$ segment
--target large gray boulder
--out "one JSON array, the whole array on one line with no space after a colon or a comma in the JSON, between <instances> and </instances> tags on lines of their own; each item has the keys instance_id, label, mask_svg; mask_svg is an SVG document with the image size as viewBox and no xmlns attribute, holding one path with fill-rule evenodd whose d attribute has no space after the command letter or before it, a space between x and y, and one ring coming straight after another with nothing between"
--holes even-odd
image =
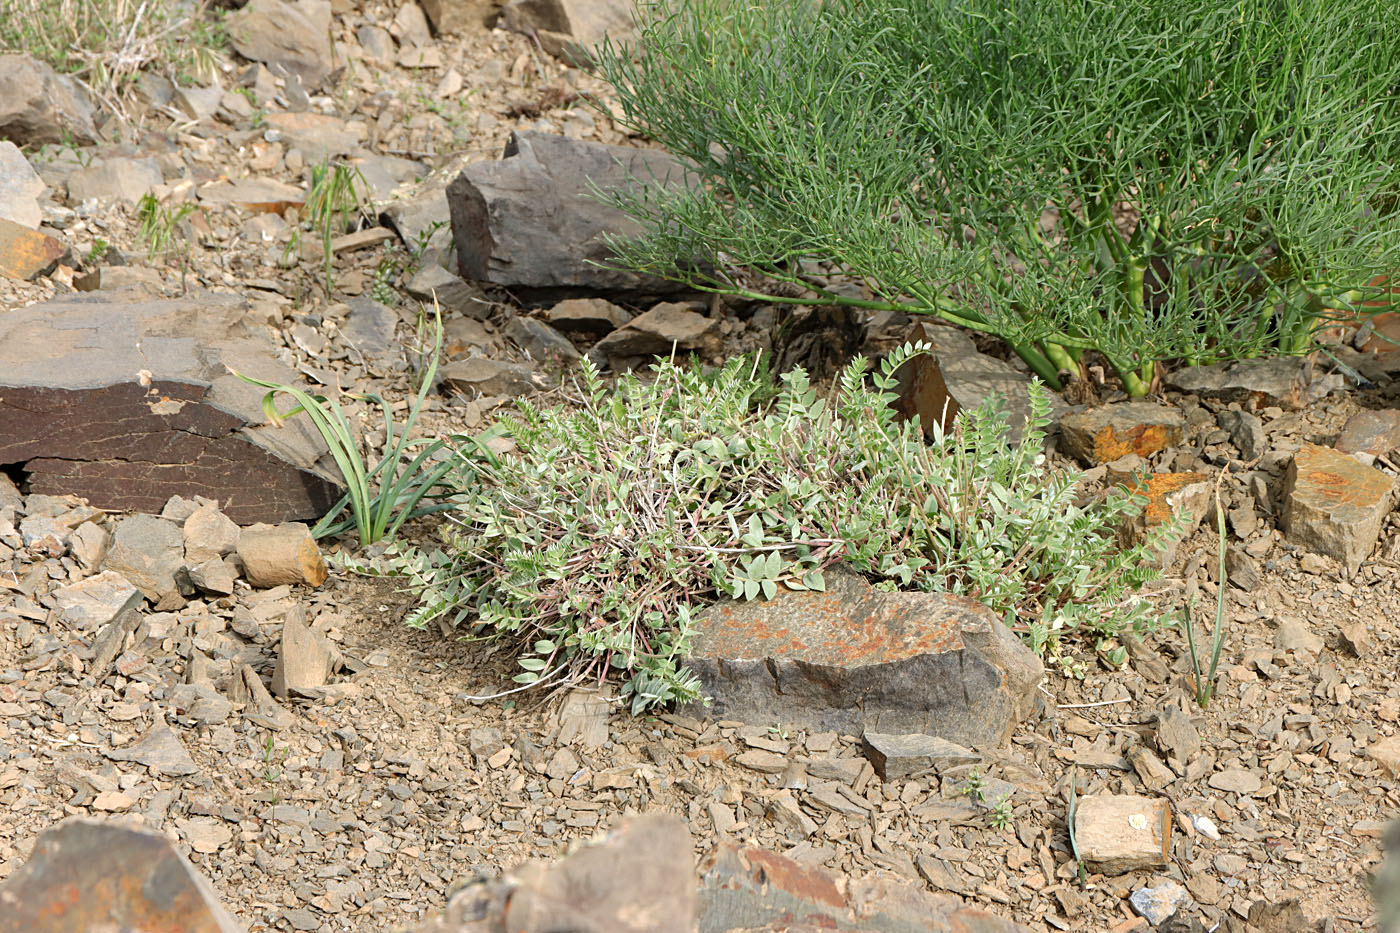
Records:
<instances>
[{"instance_id":1,"label":"large gray boulder","mask_svg":"<svg viewBox=\"0 0 1400 933\"><path fill-rule=\"evenodd\" d=\"M171 495L202 496L219 501L225 514L240 524L316 518L338 497L338 474L324 442L305 417L293 417L281 429L264 423L260 390L230 374L230 368L273 382L298 382L294 372L276 360L268 343L242 324L248 304L234 296L195 292L179 300L145 301L126 292L66 297L0 314L0 465L18 465L27 472L33 493L82 495L98 508L158 513Z\"/></svg>"},{"instance_id":2,"label":"large gray boulder","mask_svg":"<svg viewBox=\"0 0 1400 933\"><path fill-rule=\"evenodd\" d=\"M686 183L686 171L682 164L664 152L603 145L534 132L514 133L500 161L469 164L446 189L461 278L502 286L528 305L549 305L566 298L598 296L639 304L684 293L679 285L630 271L606 267L614 258L604 239L608 234L626 236L640 232L636 222L592 194L594 185L603 192L628 189L637 184L673 186Z\"/></svg>"},{"instance_id":3,"label":"large gray boulder","mask_svg":"<svg viewBox=\"0 0 1400 933\"><path fill-rule=\"evenodd\" d=\"M93 104L83 89L71 78L60 75L50 66L27 55L0 54L0 139L8 139L19 145L62 142L66 138L78 144L89 144L96 141Z\"/></svg>"},{"instance_id":4,"label":"large gray boulder","mask_svg":"<svg viewBox=\"0 0 1400 933\"><path fill-rule=\"evenodd\" d=\"M858 575L838 567L825 572L825 592L780 590L772 600L723 601L703 611L695 621L691 652L683 664L698 675L702 691L711 701L708 710L693 703L695 714L754 723L786 723L815 730L859 735L866 732L933 735L967 747L996 747L1034 710L1036 688L1044 671L1039 660L985 605L965 597L934 593L878 591Z\"/></svg>"},{"instance_id":5,"label":"large gray boulder","mask_svg":"<svg viewBox=\"0 0 1400 933\"><path fill-rule=\"evenodd\" d=\"M309 88L318 88L334 68L334 56L330 38L332 5L326 0L253 0L229 16L226 22L229 36L236 51L247 59L268 64L273 70L296 75Z\"/></svg>"}]
</instances>

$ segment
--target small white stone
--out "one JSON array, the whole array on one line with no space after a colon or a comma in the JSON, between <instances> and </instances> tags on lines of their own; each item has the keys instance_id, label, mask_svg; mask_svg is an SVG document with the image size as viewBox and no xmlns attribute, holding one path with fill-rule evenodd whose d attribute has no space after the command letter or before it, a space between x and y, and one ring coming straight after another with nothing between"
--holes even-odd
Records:
<instances>
[{"instance_id":1,"label":"small white stone","mask_svg":"<svg viewBox=\"0 0 1400 933\"><path fill-rule=\"evenodd\" d=\"M1221 837L1220 833L1216 825L1209 817L1202 815L1191 814L1190 817L1192 824L1196 831L1210 839L1218 841Z\"/></svg>"}]
</instances>

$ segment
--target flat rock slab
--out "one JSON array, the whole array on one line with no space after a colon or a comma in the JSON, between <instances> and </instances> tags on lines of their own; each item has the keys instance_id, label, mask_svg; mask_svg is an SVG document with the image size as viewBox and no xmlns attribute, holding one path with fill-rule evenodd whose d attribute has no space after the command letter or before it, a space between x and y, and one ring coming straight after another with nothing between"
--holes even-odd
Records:
<instances>
[{"instance_id":1,"label":"flat rock slab","mask_svg":"<svg viewBox=\"0 0 1400 933\"><path fill-rule=\"evenodd\" d=\"M1065 451L1089 466L1111 462L1131 454L1146 457L1181 443L1186 419L1177 409L1146 401L1129 401L1106 405L1065 416L1060 421L1061 443Z\"/></svg>"},{"instance_id":2,"label":"flat rock slab","mask_svg":"<svg viewBox=\"0 0 1400 933\"><path fill-rule=\"evenodd\" d=\"M228 366L269 381L300 382L293 372L275 359L267 342L242 326L247 304L231 296L194 293L180 300L158 301L104 294L61 298L0 315L0 464L19 464L28 474L33 492L80 495L98 508L158 513L172 495L203 495L220 502L226 515L240 524L318 517L338 498L335 467L324 442L305 417L291 418L282 429L263 424L262 390L233 376Z\"/></svg>"},{"instance_id":3,"label":"flat rock slab","mask_svg":"<svg viewBox=\"0 0 1400 933\"><path fill-rule=\"evenodd\" d=\"M1237 402L1248 411L1274 406L1294 411L1345 387L1343 376L1317 371L1309 361L1297 358L1258 359L1185 368L1170 374L1164 381L1166 388L1228 403Z\"/></svg>"},{"instance_id":4,"label":"flat rock slab","mask_svg":"<svg viewBox=\"0 0 1400 933\"><path fill-rule=\"evenodd\" d=\"M1004 742L1033 707L1035 690L1043 672L1041 663L988 608L972 599L944 594L880 592L854 573L837 568L826 572L826 592L795 592L781 587L772 601L724 601L703 611L695 622L691 655L683 664L698 675L703 693L712 700L706 716L759 724L790 723L817 731L933 734L963 746L995 746Z\"/></svg>"},{"instance_id":5,"label":"flat rock slab","mask_svg":"<svg viewBox=\"0 0 1400 933\"><path fill-rule=\"evenodd\" d=\"M1353 572L1370 553L1378 537L1381 526L1393 503L1393 482L1388 476L1330 448L1305 443L1295 455L1285 477L1281 523L1289 540L1308 549L1337 559Z\"/></svg>"},{"instance_id":6,"label":"flat rock slab","mask_svg":"<svg viewBox=\"0 0 1400 933\"><path fill-rule=\"evenodd\" d=\"M41 834L27 863L0 885L0 933L95 933L108 930L177 931L184 933L239 933L242 928L224 911L211 884L186 861L162 833L76 816Z\"/></svg>"},{"instance_id":7,"label":"flat rock slab","mask_svg":"<svg viewBox=\"0 0 1400 933\"><path fill-rule=\"evenodd\" d=\"M641 228L622 212L595 199L591 185L605 193L630 189L640 184L671 186L685 183L686 170L674 157L662 152L584 142L542 133L514 132L500 161L469 164L446 190L461 278L504 286L525 303L549 305L566 298L604 295L610 299L641 303L683 292L673 283L606 266L614 260L605 237L636 235Z\"/></svg>"}]
</instances>

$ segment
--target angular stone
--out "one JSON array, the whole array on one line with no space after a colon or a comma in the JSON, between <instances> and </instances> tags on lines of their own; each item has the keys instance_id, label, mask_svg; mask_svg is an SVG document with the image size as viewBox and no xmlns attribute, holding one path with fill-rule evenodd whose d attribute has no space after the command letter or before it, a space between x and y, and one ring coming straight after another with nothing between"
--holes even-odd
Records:
<instances>
[{"instance_id":1,"label":"angular stone","mask_svg":"<svg viewBox=\"0 0 1400 933\"><path fill-rule=\"evenodd\" d=\"M926 771L941 771L948 768L979 763L983 757L971 750L938 737L920 733L900 735L865 732L862 737L861 750L881 780L888 782Z\"/></svg>"},{"instance_id":2,"label":"angular stone","mask_svg":"<svg viewBox=\"0 0 1400 933\"><path fill-rule=\"evenodd\" d=\"M139 741L132 745L103 752L107 757L115 761L136 762L149 768L154 776L177 777L197 774L200 770L169 726L160 721Z\"/></svg>"},{"instance_id":3,"label":"angular stone","mask_svg":"<svg viewBox=\"0 0 1400 933\"><path fill-rule=\"evenodd\" d=\"M1172 824L1170 807L1166 800L1138 796L1105 794L1081 796L1078 800L1075 816L1075 834L1079 852L1090 871L1116 876L1129 871L1165 868L1170 851Z\"/></svg>"},{"instance_id":4,"label":"angular stone","mask_svg":"<svg viewBox=\"0 0 1400 933\"><path fill-rule=\"evenodd\" d=\"M431 34L426 16L418 4L415 2L406 4L400 7L393 21L394 34L402 41L416 46L423 46L431 43Z\"/></svg>"},{"instance_id":5,"label":"angular stone","mask_svg":"<svg viewBox=\"0 0 1400 933\"><path fill-rule=\"evenodd\" d=\"M1400 779L1400 735L1384 738L1370 744L1367 748L1367 757L1374 761L1393 779Z\"/></svg>"},{"instance_id":6,"label":"angular stone","mask_svg":"<svg viewBox=\"0 0 1400 933\"><path fill-rule=\"evenodd\" d=\"M1165 756L1174 758L1184 764L1194 759L1201 749L1201 740L1198 731L1188 715L1175 706L1167 706L1157 716L1156 739L1157 746Z\"/></svg>"},{"instance_id":7,"label":"angular stone","mask_svg":"<svg viewBox=\"0 0 1400 933\"><path fill-rule=\"evenodd\" d=\"M81 568L89 572L95 571L105 559L111 544L111 533L94 522L86 522L75 529L69 540L69 545L72 555Z\"/></svg>"},{"instance_id":8,"label":"angular stone","mask_svg":"<svg viewBox=\"0 0 1400 933\"><path fill-rule=\"evenodd\" d=\"M226 17L226 28L235 50L245 58L284 69L283 73L295 74L309 88L318 88L335 66L330 39L331 3L326 0L252 0L247 5Z\"/></svg>"},{"instance_id":9,"label":"angular stone","mask_svg":"<svg viewBox=\"0 0 1400 933\"><path fill-rule=\"evenodd\" d=\"M301 523L288 523L279 525L256 524L243 529L239 538L237 554L244 568L244 576L253 587L268 588L286 584L292 585L305 584L318 588L327 579L328 571L323 558L307 526Z\"/></svg>"},{"instance_id":10,"label":"angular stone","mask_svg":"<svg viewBox=\"0 0 1400 933\"><path fill-rule=\"evenodd\" d=\"M1393 504L1393 483L1388 476L1330 448L1305 443L1295 455L1285 477L1281 523L1289 540L1305 548L1342 561L1349 576L1372 551L1383 523Z\"/></svg>"},{"instance_id":11,"label":"angular stone","mask_svg":"<svg viewBox=\"0 0 1400 933\"><path fill-rule=\"evenodd\" d=\"M190 819L177 819L173 822L181 834L187 840L194 851L204 854L213 854L232 840L232 829L225 823L219 820L211 819L192 818Z\"/></svg>"},{"instance_id":12,"label":"angular stone","mask_svg":"<svg viewBox=\"0 0 1400 933\"><path fill-rule=\"evenodd\" d=\"M286 112L275 114L270 114L265 118L268 126L281 134L288 148L299 149L309 163L319 163L330 157L346 155L354 152L366 135L366 128L363 123L346 121L338 117L308 112Z\"/></svg>"},{"instance_id":13,"label":"angular stone","mask_svg":"<svg viewBox=\"0 0 1400 933\"><path fill-rule=\"evenodd\" d=\"M212 559L220 559L236 551L240 533L239 527L229 519L214 505L207 505L199 508L186 519L183 525L183 544L186 561L191 565L199 564Z\"/></svg>"},{"instance_id":14,"label":"angular stone","mask_svg":"<svg viewBox=\"0 0 1400 933\"><path fill-rule=\"evenodd\" d=\"M301 693L327 684L338 658L338 652L328 638L307 626L304 608L298 603L288 613L284 621L276 666L272 677L271 690L277 696L285 698L291 693Z\"/></svg>"},{"instance_id":15,"label":"angular stone","mask_svg":"<svg viewBox=\"0 0 1400 933\"><path fill-rule=\"evenodd\" d=\"M361 358L380 363L390 360L402 349L394 338L398 317L394 310L370 298L356 297L347 302L350 310L339 334Z\"/></svg>"},{"instance_id":16,"label":"angular stone","mask_svg":"<svg viewBox=\"0 0 1400 933\"><path fill-rule=\"evenodd\" d=\"M105 202L123 202L132 206L164 180L155 158L108 157L93 160L89 165L72 173L68 180L69 200L74 203L95 199Z\"/></svg>"},{"instance_id":17,"label":"angular stone","mask_svg":"<svg viewBox=\"0 0 1400 933\"><path fill-rule=\"evenodd\" d=\"M595 199L592 184L605 194L639 184L670 186L684 184L686 174L681 164L664 152L589 143L540 133L514 132L500 161L472 163L446 188L460 275L466 280L501 285L526 304L549 305L565 298L598 295L639 303L685 291L672 283L609 266L615 262L604 236L630 236L641 232L637 224L617 209Z\"/></svg>"},{"instance_id":18,"label":"angular stone","mask_svg":"<svg viewBox=\"0 0 1400 933\"><path fill-rule=\"evenodd\" d=\"M107 570L79 582L58 588L54 593L56 609L59 621L75 629L91 631L109 623L124 611L138 609L142 602L142 592L120 573Z\"/></svg>"},{"instance_id":19,"label":"angular stone","mask_svg":"<svg viewBox=\"0 0 1400 933\"><path fill-rule=\"evenodd\" d=\"M41 833L26 864L0 883L0 930L4 933L92 933L99 930L166 930L187 933L241 933L241 928L222 907L211 884L188 863L162 833L104 820L73 817Z\"/></svg>"},{"instance_id":20,"label":"angular stone","mask_svg":"<svg viewBox=\"0 0 1400 933\"><path fill-rule=\"evenodd\" d=\"M691 837L684 823L672 815L656 813L627 818L619 829L553 863L530 861L510 871L500 881L480 883L464 888L451 898L443 915L416 927L416 933L465 933L470 930L506 930L536 933L547 931L608 931L618 933L694 933L697 899Z\"/></svg>"},{"instance_id":21,"label":"angular stone","mask_svg":"<svg viewBox=\"0 0 1400 933\"><path fill-rule=\"evenodd\" d=\"M508 321L505 333L515 344L528 353L532 359L555 366L569 365L578 361L582 356L571 342L551 326L535 319L515 314Z\"/></svg>"},{"instance_id":22,"label":"angular stone","mask_svg":"<svg viewBox=\"0 0 1400 933\"><path fill-rule=\"evenodd\" d=\"M124 648L127 637L139 626L142 617L136 609L130 608L121 613L103 627L93 640L92 657L87 667L87 673L98 683L102 683L113 671L115 661Z\"/></svg>"},{"instance_id":23,"label":"angular stone","mask_svg":"<svg viewBox=\"0 0 1400 933\"><path fill-rule=\"evenodd\" d=\"M972 933L1028 933L1027 929L976 906L965 905L961 897L933 892L888 877L844 878L818 868L805 866L776 853L754 847L739 847L725 842L700 860L699 933L720 933L732 930L774 931L803 930L907 931L911 933L946 933L951 930Z\"/></svg>"},{"instance_id":24,"label":"angular stone","mask_svg":"<svg viewBox=\"0 0 1400 933\"><path fill-rule=\"evenodd\" d=\"M502 11L502 24L507 28L535 36L546 51L569 61L582 64L590 61L590 56L607 35L615 42L627 42L634 38L633 7L625 0L508 0Z\"/></svg>"},{"instance_id":25,"label":"angular stone","mask_svg":"<svg viewBox=\"0 0 1400 933\"><path fill-rule=\"evenodd\" d=\"M419 268L406 285L405 289L411 297L440 306L445 315L451 313L482 321L489 316L491 305L480 288L467 282L434 262L428 262Z\"/></svg>"},{"instance_id":26,"label":"angular stone","mask_svg":"<svg viewBox=\"0 0 1400 933\"><path fill-rule=\"evenodd\" d=\"M439 369L441 382L444 386L469 395L518 397L532 394L538 389L533 379L534 371L527 366L510 362L474 357L466 359L449 361Z\"/></svg>"},{"instance_id":27,"label":"angular stone","mask_svg":"<svg viewBox=\"0 0 1400 933\"><path fill-rule=\"evenodd\" d=\"M1216 419L1219 426L1229 434L1232 442L1246 461L1253 461L1262 455L1267 449L1267 437L1261 421L1258 416L1248 412L1227 409L1219 412Z\"/></svg>"},{"instance_id":28,"label":"angular stone","mask_svg":"<svg viewBox=\"0 0 1400 933\"><path fill-rule=\"evenodd\" d=\"M245 704L244 717L252 722L279 730L290 727L295 721L295 716L275 700L251 665L244 664L238 669L229 693L233 702Z\"/></svg>"},{"instance_id":29,"label":"angular stone","mask_svg":"<svg viewBox=\"0 0 1400 933\"><path fill-rule=\"evenodd\" d=\"M117 521L111 546L103 563L103 569L118 572L144 593L153 603L178 589L176 575L184 565L183 541L179 527L173 523L152 515L136 514Z\"/></svg>"},{"instance_id":30,"label":"angular stone","mask_svg":"<svg viewBox=\"0 0 1400 933\"><path fill-rule=\"evenodd\" d=\"M1068 415L1060 420L1062 450L1089 466L1110 462L1131 454L1145 458L1181 442L1186 419L1178 410L1149 401L1130 401L1111 404Z\"/></svg>"},{"instance_id":31,"label":"angular stone","mask_svg":"<svg viewBox=\"0 0 1400 933\"><path fill-rule=\"evenodd\" d=\"M1173 782L1177 777L1159 758L1146 748L1138 747L1129 754L1129 759L1144 786L1149 790L1155 791Z\"/></svg>"},{"instance_id":32,"label":"angular stone","mask_svg":"<svg viewBox=\"0 0 1400 933\"><path fill-rule=\"evenodd\" d=\"M894 399L890 404L901 421L917 419L926 437L930 439L951 428L962 407L947 385L937 357L930 354L919 354L902 365L895 374L898 381Z\"/></svg>"},{"instance_id":33,"label":"angular stone","mask_svg":"<svg viewBox=\"0 0 1400 933\"><path fill-rule=\"evenodd\" d=\"M322 516L338 496L334 463L323 440L305 416L293 417L280 428L265 424L261 403L264 390L236 378L228 367L268 381L299 384L299 377L274 359L265 340L245 328L246 302L229 296L195 292L173 301L121 301L100 295L67 297L0 314L0 464L21 464L35 492L80 494L102 509L158 512L172 495L206 493L223 501L225 514L238 523Z\"/></svg>"},{"instance_id":34,"label":"angular stone","mask_svg":"<svg viewBox=\"0 0 1400 933\"><path fill-rule=\"evenodd\" d=\"M1131 894L1129 900L1134 911L1154 926L1161 924L1174 914L1182 904L1190 899L1186 888L1177 882L1169 881L1154 887L1138 889Z\"/></svg>"},{"instance_id":35,"label":"angular stone","mask_svg":"<svg viewBox=\"0 0 1400 933\"><path fill-rule=\"evenodd\" d=\"M236 559L232 556L221 559L210 559L196 565L188 567L189 578L192 585L201 592L212 595L224 596L233 594L236 582L240 575L240 567Z\"/></svg>"},{"instance_id":36,"label":"angular stone","mask_svg":"<svg viewBox=\"0 0 1400 933\"><path fill-rule=\"evenodd\" d=\"M0 140L0 218L37 231L44 217L38 200L44 193L47 186L14 143L7 140Z\"/></svg>"},{"instance_id":37,"label":"angular stone","mask_svg":"<svg viewBox=\"0 0 1400 933\"><path fill-rule=\"evenodd\" d=\"M599 340L590 353L595 362L604 358L616 369L632 363L649 362L652 357L692 351L714 352L717 348L719 321L694 311L689 305L677 303L663 303L634 318L630 322Z\"/></svg>"},{"instance_id":38,"label":"angular stone","mask_svg":"<svg viewBox=\"0 0 1400 933\"><path fill-rule=\"evenodd\" d=\"M443 63L442 51L435 46L423 47L404 46L400 48L395 62L399 67L407 69L437 69L442 67Z\"/></svg>"},{"instance_id":39,"label":"angular stone","mask_svg":"<svg viewBox=\"0 0 1400 933\"><path fill-rule=\"evenodd\" d=\"M546 318L553 327L566 334L585 334L600 338L633 320L633 315L625 309L602 298L578 298L561 301L552 306L546 313Z\"/></svg>"},{"instance_id":40,"label":"angular stone","mask_svg":"<svg viewBox=\"0 0 1400 933\"><path fill-rule=\"evenodd\" d=\"M67 252L67 248L58 240L42 232L0 217L0 275L19 280L28 281L52 269Z\"/></svg>"},{"instance_id":41,"label":"angular stone","mask_svg":"<svg viewBox=\"0 0 1400 933\"><path fill-rule=\"evenodd\" d=\"M0 54L0 136L20 146L63 142L65 138L82 145L94 143L96 139L93 104L79 84L69 76L61 76L50 66L27 55Z\"/></svg>"},{"instance_id":42,"label":"angular stone","mask_svg":"<svg viewBox=\"0 0 1400 933\"><path fill-rule=\"evenodd\" d=\"M299 208L304 204L305 188L271 179L254 177L237 181L217 181L206 184L197 189L197 196L200 202L212 205L232 205L254 213L283 213L289 208Z\"/></svg>"},{"instance_id":43,"label":"angular stone","mask_svg":"<svg viewBox=\"0 0 1400 933\"><path fill-rule=\"evenodd\" d=\"M1208 781L1209 786L1218 790L1236 794L1249 795L1259 790L1262 786L1262 779L1251 771L1236 767L1213 773Z\"/></svg>"},{"instance_id":44,"label":"angular stone","mask_svg":"<svg viewBox=\"0 0 1400 933\"><path fill-rule=\"evenodd\" d=\"M1346 385L1341 375L1318 372L1309 360L1287 357L1269 359L1258 359L1183 368L1169 374L1164 381L1166 388L1228 403L1238 403L1247 410L1255 411L1271 406L1291 410L1302 408L1334 391L1341 391Z\"/></svg>"},{"instance_id":45,"label":"angular stone","mask_svg":"<svg viewBox=\"0 0 1400 933\"><path fill-rule=\"evenodd\" d=\"M139 266L109 265L95 268L83 274L74 277L73 286L76 291L87 292L104 290L137 289L152 297L159 297L163 290L163 281L159 270Z\"/></svg>"},{"instance_id":46,"label":"angular stone","mask_svg":"<svg viewBox=\"0 0 1400 933\"><path fill-rule=\"evenodd\" d=\"M499 3L494 0L420 0L420 4L438 35L452 35L483 31L487 23L494 18L499 8Z\"/></svg>"},{"instance_id":47,"label":"angular stone","mask_svg":"<svg viewBox=\"0 0 1400 933\"><path fill-rule=\"evenodd\" d=\"M950 395L963 411L974 410L991 400L1002 408L1008 428L1007 437L1009 443L1019 443L1030 412L1028 388L1031 378L1007 362L979 352L971 338L964 332L952 327L921 321L913 325L906 336L906 342L930 344L933 356L939 363L940 375ZM1069 410L1058 393L1048 393L1052 422Z\"/></svg>"},{"instance_id":48,"label":"angular stone","mask_svg":"<svg viewBox=\"0 0 1400 933\"><path fill-rule=\"evenodd\" d=\"M1337 451L1348 454L1363 453L1374 457L1387 455L1400 445L1400 410L1387 409L1383 410L1364 410L1349 418L1343 427L1334 447Z\"/></svg>"},{"instance_id":49,"label":"angular stone","mask_svg":"<svg viewBox=\"0 0 1400 933\"><path fill-rule=\"evenodd\" d=\"M965 746L995 746L1003 742L1032 709L1043 666L987 607L969 598L935 593L886 593L873 589L863 578L838 566L825 573L826 592L794 592L781 586L775 599L763 601L724 601L703 611L696 619L690 657L682 663L698 676L702 692L713 702L704 715L761 724L788 723L816 731L932 734Z\"/></svg>"},{"instance_id":50,"label":"angular stone","mask_svg":"<svg viewBox=\"0 0 1400 933\"><path fill-rule=\"evenodd\" d=\"M365 24L356 29L356 38L360 45L364 58L381 66L392 65L396 56L396 47L389 32L380 26Z\"/></svg>"},{"instance_id":51,"label":"angular stone","mask_svg":"<svg viewBox=\"0 0 1400 933\"><path fill-rule=\"evenodd\" d=\"M576 742L585 749L594 749L602 746L608 739L608 718L611 700L609 692L583 689L576 689L569 692L558 712L559 732L556 741L562 745Z\"/></svg>"}]
</instances>

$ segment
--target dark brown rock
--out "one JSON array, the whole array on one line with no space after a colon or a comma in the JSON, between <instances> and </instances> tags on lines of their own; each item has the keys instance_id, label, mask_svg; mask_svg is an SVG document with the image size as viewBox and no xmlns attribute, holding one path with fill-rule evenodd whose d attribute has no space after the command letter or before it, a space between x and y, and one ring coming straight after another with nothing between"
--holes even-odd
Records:
<instances>
[{"instance_id":1,"label":"dark brown rock","mask_svg":"<svg viewBox=\"0 0 1400 933\"><path fill-rule=\"evenodd\" d=\"M698 675L702 690L712 701L707 715L756 723L787 722L818 731L933 734L964 746L995 746L1007 740L1016 726L1033 710L1042 664L986 606L966 597L929 593L883 593L855 574L836 567L826 572L826 592L795 592L781 587L775 599L763 601L724 601L705 610L697 617L690 657L683 663Z\"/></svg>"},{"instance_id":2,"label":"dark brown rock","mask_svg":"<svg viewBox=\"0 0 1400 933\"><path fill-rule=\"evenodd\" d=\"M0 933L95 933L106 930L180 931L184 933L238 933L241 929L223 909L211 884L186 861L162 833L99 820L74 817L41 834L27 863L0 885Z\"/></svg>"},{"instance_id":3,"label":"dark brown rock","mask_svg":"<svg viewBox=\"0 0 1400 933\"><path fill-rule=\"evenodd\" d=\"M901 365L895 374L898 381L896 397L891 404L901 421L917 419L925 435L931 438L938 432L950 429L962 408L947 386L937 357L927 354L920 354Z\"/></svg>"},{"instance_id":4,"label":"dark brown rock","mask_svg":"<svg viewBox=\"0 0 1400 933\"><path fill-rule=\"evenodd\" d=\"M21 464L35 492L82 495L99 508L157 513L172 495L206 495L222 503L225 514L238 523L318 517L338 497L334 467L324 442L304 416L291 418L282 428L266 425L261 406L263 390L239 380L228 367L274 382L298 381L293 373L274 359L265 341L244 329L245 302L227 296L198 293L173 301L114 300L110 295L72 296L0 314L0 464Z\"/></svg>"},{"instance_id":5,"label":"dark brown rock","mask_svg":"<svg viewBox=\"0 0 1400 933\"><path fill-rule=\"evenodd\" d=\"M614 300L641 302L670 296L682 291L673 283L608 266L614 258L604 239L608 235L629 236L640 232L636 223L618 210L599 201L590 189L594 184L605 193L628 189L640 182L652 185L684 184L685 170L672 156L658 151L608 146L539 133L519 132L513 134L500 161L469 164L446 189L461 278L503 286L529 305L549 305L566 298L605 295Z\"/></svg>"},{"instance_id":6,"label":"dark brown rock","mask_svg":"<svg viewBox=\"0 0 1400 933\"><path fill-rule=\"evenodd\" d=\"M688 305L677 303L661 303L601 339L589 353L596 363L606 359L614 369L625 368L635 363L648 362L655 356L668 356L675 352L685 353L690 351L713 352L718 349L718 321L698 312Z\"/></svg>"}]
</instances>

